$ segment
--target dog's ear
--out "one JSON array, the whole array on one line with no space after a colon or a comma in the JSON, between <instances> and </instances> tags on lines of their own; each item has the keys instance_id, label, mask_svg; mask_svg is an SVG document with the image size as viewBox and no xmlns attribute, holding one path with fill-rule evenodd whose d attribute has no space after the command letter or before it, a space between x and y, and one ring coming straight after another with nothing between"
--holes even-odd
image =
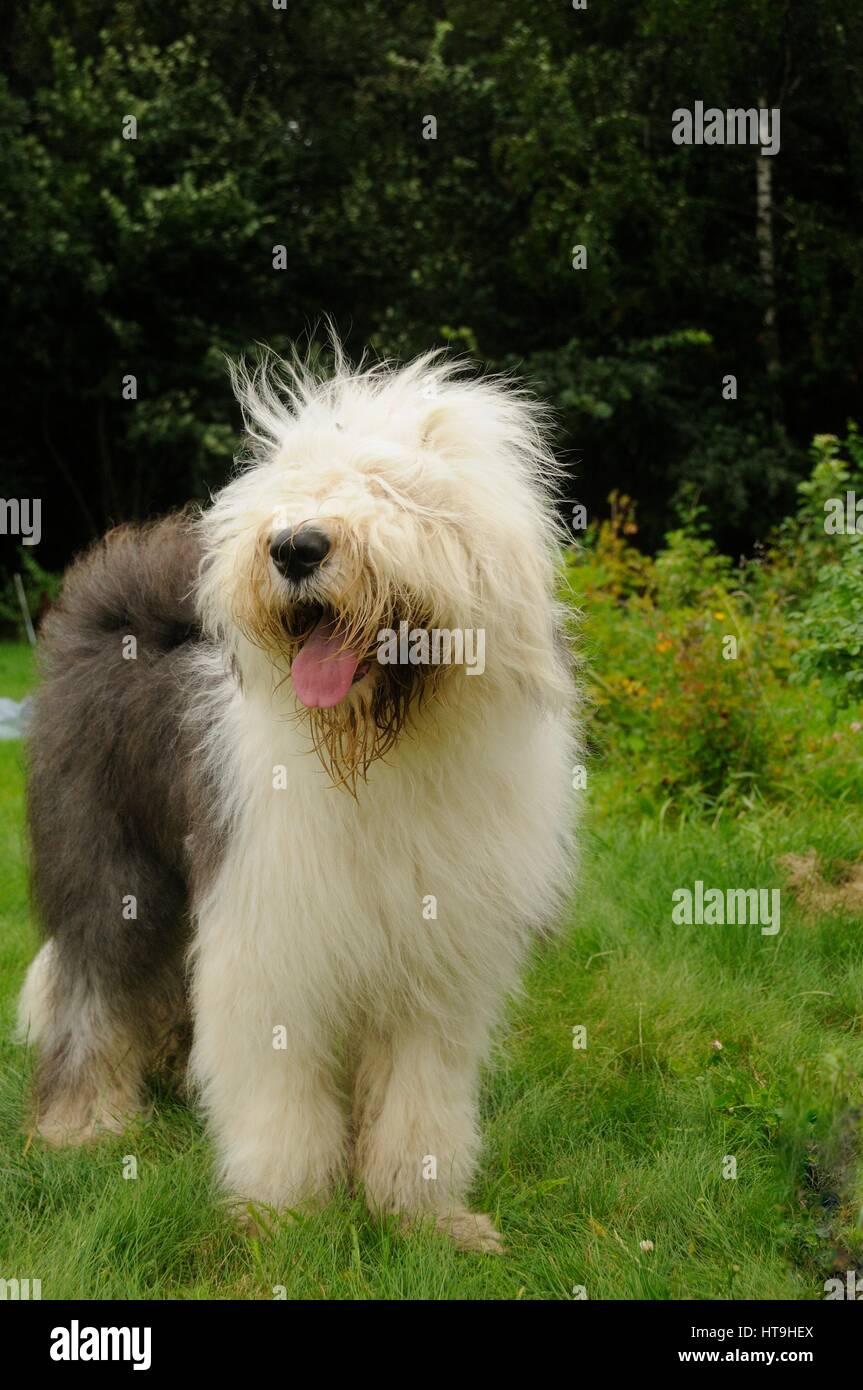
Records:
<instances>
[{"instance_id":1,"label":"dog's ear","mask_svg":"<svg viewBox=\"0 0 863 1390\"><path fill-rule=\"evenodd\" d=\"M474 593L482 595L482 621L497 670L507 669L518 685L545 703L557 704L569 698L570 684L556 629L557 609L555 599L561 544L569 538L562 532L553 499L554 485L560 473L546 437L547 418L544 409L513 383L496 379L453 380L444 376L436 392L429 390L420 424L422 449L455 463L460 482L450 499L454 509L465 499L464 515L457 518L466 528L465 548L475 571Z\"/></svg>"},{"instance_id":2,"label":"dog's ear","mask_svg":"<svg viewBox=\"0 0 863 1390\"><path fill-rule=\"evenodd\" d=\"M445 380L439 383L432 377L423 392L428 405L421 419L420 447L445 454L464 452L466 447L479 446L485 451L495 447L494 437L501 432L501 406L505 398L498 391L485 389L478 383L464 384Z\"/></svg>"},{"instance_id":3,"label":"dog's ear","mask_svg":"<svg viewBox=\"0 0 863 1390\"><path fill-rule=\"evenodd\" d=\"M560 472L548 443L550 420L547 408L516 383L508 379L456 377L448 364L442 368L433 369L418 377L415 384L422 394L423 406L419 416L419 441L422 448L452 457L471 455L476 461L485 460L493 473L498 474L502 465L508 464L510 473L541 492L549 489Z\"/></svg>"}]
</instances>

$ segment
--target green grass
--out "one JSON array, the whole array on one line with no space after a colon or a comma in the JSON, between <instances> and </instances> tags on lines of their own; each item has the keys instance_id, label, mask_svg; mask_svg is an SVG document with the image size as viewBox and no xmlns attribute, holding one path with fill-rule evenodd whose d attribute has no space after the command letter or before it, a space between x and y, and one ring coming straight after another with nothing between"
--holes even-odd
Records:
<instances>
[{"instance_id":1,"label":"green grass","mask_svg":"<svg viewBox=\"0 0 863 1390\"><path fill-rule=\"evenodd\" d=\"M0 695L20 701L32 687L35 679L35 657L33 649L24 643L0 642Z\"/></svg>"},{"instance_id":2,"label":"green grass","mask_svg":"<svg viewBox=\"0 0 863 1390\"><path fill-rule=\"evenodd\" d=\"M0 833L2 837L0 1165L0 1275L41 1278L43 1298L271 1298L277 1285L299 1299L562 1299L582 1284L591 1299L821 1298L824 1279L863 1256L859 1154L863 1058L863 949L858 920L846 914L807 918L783 890L781 932L766 938L754 927L676 927L671 925L671 891L700 879L723 885L783 885L776 857L815 846L828 862L858 858L863 821L859 806L803 799L789 808L764 806L739 819L673 825L620 810L610 778L592 770L581 888L560 942L538 952L483 1092L485 1151L474 1205L495 1214L508 1244L503 1259L457 1253L443 1237L421 1232L403 1238L345 1193L324 1210L257 1242L235 1235L211 1181L209 1150L196 1115L166 1095L157 1097L153 1119L136 1131L83 1152L45 1152L23 1132L29 1060L7 1038L17 991L36 941L27 906L22 825L23 774L20 744L0 744ZM0 649L0 673L22 671L22 654ZM587 1028L587 1048L574 1050L572 1029ZM135 1180L122 1176L129 1155L138 1162ZM737 1178L721 1175L728 1155L736 1160Z\"/></svg>"}]
</instances>

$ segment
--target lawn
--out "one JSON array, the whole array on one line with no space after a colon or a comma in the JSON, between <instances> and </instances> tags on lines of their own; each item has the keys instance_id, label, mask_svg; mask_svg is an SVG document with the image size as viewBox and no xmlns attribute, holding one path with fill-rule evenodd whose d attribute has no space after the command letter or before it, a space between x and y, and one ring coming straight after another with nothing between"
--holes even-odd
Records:
<instances>
[{"instance_id":1,"label":"lawn","mask_svg":"<svg viewBox=\"0 0 863 1390\"><path fill-rule=\"evenodd\" d=\"M16 994L36 942L26 895L22 747L0 743L0 832L3 842L0 918L0 1058L0 1273L42 1281L42 1298L182 1298L471 1299L624 1299L821 1298L824 1279L862 1259L860 1115L863 1069L863 944L854 900L838 890L842 862L858 860L863 832L859 798L814 792L776 801L751 801L737 813L689 816L636 808L625 764L606 756L589 765L582 882L557 944L539 949L484 1088L485 1152L474 1205L494 1214L508 1245L503 1259L457 1253L444 1238L420 1231L405 1239L346 1192L323 1211L253 1242L234 1233L211 1181L208 1147L196 1114L167 1095L157 1096L153 1118L137 1130L83 1152L46 1152L25 1133L28 1058L8 1039ZM770 937L754 926L674 926L671 919L672 892L696 882L782 888L782 929ZM819 893L797 896L779 859L815 849L825 870ZM31 677L29 652L0 646L0 694L22 695Z\"/></svg>"}]
</instances>

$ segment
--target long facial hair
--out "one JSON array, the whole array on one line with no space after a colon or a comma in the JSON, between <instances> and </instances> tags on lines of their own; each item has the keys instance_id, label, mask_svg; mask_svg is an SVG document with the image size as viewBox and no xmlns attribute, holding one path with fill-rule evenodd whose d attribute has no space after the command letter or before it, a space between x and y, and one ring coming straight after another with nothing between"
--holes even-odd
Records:
<instances>
[{"instance_id":1,"label":"long facial hair","mask_svg":"<svg viewBox=\"0 0 863 1390\"><path fill-rule=\"evenodd\" d=\"M405 587L382 582L349 529L337 526L340 580L337 593L310 586L308 596L293 602L274 602L267 544L256 545L249 584L243 585L233 611L234 622L248 640L266 653L279 675L276 689L289 679L294 658L323 616L334 622L342 649L350 649L374 665L375 679L369 690L355 690L333 708L303 708L296 717L308 727L314 749L333 784L356 796L359 783L366 780L371 765L391 751L417 711L436 693L449 669L446 665L410 664L382 664L377 661L378 635L383 628L397 631L404 620L413 628L428 628L437 624L426 603Z\"/></svg>"}]
</instances>

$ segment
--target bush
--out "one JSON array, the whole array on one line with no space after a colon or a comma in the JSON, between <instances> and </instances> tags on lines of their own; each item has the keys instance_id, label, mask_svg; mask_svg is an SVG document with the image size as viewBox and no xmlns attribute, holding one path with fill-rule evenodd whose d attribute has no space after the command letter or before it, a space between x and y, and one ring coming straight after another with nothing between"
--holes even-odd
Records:
<instances>
[{"instance_id":1,"label":"bush","mask_svg":"<svg viewBox=\"0 0 863 1390\"><path fill-rule=\"evenodd\" d=\"M863 698L863 534L842 536L836 560L819 568L815 591L806 607L791 616L799 625L799 634L804 647L796 654L793 678L798 685L821 679L830 697L833 713Z\"/></svg>"},{"instance_id":2,"label":"bush","mask_svg":"<svg viewBox=\"0 0 863 1390\"><path fill-rule=\"evenodd\" d=\"M647 813L661 806L667 814L743 806L756 796L776 800L821 786L822 794L859 793L863 780L863 723L855 719L838 731L830 721L835 711L863 699L863 535L835 537L824 533L824 501L863 479L863 452L854 427L844 442L822 435L812 444L812 475L799 486L796 515L781 523L755 559L737 566L718 551L707 531L704 509L691 491L684 494L678 523L654 559L637 550L636 504L617 493L610 495L611 517L589 528L584 545L571 550L568 568L569 586L585 615L586 670L591 699L589 730L593 751L617 772L621 795L636 798Z\"/></svg>"}]
</instances>

